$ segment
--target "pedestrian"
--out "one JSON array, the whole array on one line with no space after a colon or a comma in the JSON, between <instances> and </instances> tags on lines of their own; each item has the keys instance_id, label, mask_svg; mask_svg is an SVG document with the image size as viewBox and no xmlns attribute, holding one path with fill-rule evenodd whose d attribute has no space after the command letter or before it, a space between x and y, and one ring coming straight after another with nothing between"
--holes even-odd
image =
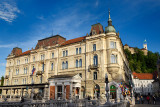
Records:
<instances>
[{"instance_id":1,"label":"pedestrian","mask_svg":"<svg viewBox=\"0 0 160 107\"><path fill-rule=\"evenodd\" d=\"M90 100L90 96L88 94L88 100Z\"/></svg>"},{"instance_id":2,"label":"pedestrian","mask_svg":"<svg viewBox=\"0 0 160 107\"><path fill-rule=\"evenodd\" d=\"M140 99L141 103L142 105L144 103L144 99L142 95Z\"/></svg>"},{"instance_id":3,"label":"pedestrian","mask_svg":"<svg viewBox=\"0 0 160 107\"><path fill-rule=\"evenodd\" d=\"M139 96L137 96L137 100L138 104L140 104L140 100Z\"/></svg>"},{"instance_id":4,"label":"pedestrian","mask_svg":"<svg viewBox=\"0 0 160 107\"><path fill-rule=\"evenodd\" d=\"M147 98L146 98L148 102L149 105L150 102L150 97L148 95Z\"/></svg>"},{"instance_id":5,"label":"pedestrian","mask_svg":"<svg viewBox=\"0 0 160 107\"><path fill-rule=\"evenodd\" d=\"M157 97L153 96L153 104L156 104L156 98Z\"/></svg>"}]
</instances>

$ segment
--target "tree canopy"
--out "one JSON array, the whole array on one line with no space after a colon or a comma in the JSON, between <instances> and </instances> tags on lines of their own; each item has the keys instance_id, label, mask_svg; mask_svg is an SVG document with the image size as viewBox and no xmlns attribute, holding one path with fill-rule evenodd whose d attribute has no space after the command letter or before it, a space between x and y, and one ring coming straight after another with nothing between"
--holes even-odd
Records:
<instances>
[{"instance_id":1,"label":"tree canopy","mask_svg":"<svg viewBox=\"0 0 160 107\"><path fill-rule=\"evenodd\" d=\"M158 57L160 56L160 54L157 52L154 53L150 51L148 51L148 55L144 55L144 52L137 48L135 48L135 52L134 54L130 54L132 53L127 49L125 49L125 51L127 58L129 62L129 65L131 70L136 72L139 73L150 73L154 72L157 68L156 66Z\"/></svg>"}]
</instances>

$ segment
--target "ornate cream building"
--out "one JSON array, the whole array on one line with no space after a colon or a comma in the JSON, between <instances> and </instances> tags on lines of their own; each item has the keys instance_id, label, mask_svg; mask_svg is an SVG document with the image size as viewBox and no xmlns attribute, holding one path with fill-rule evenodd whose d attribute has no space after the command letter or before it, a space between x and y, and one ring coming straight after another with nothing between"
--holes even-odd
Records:
<instances>
[{"instance_id":1,"label":"ornate cream building","mask_svg":"<svg viewBox=\"0 0 160 107\"><path fill-rule=\"evenodd\" d=\"M69 97L74 97L83 98L89 95L93 97L101 97L102 94L105 94L105 74L107 73L109 81L109 88L113 87L110 93L113 98L120 98L121 90L119 87L119 83L123 82L122 83L130 88L132 83L131 77L131 73L128 62L123 49L123 45L121 40L112 23L109 12L108 26L103 31L103 26L99 23L92 25L91 28L90 34L85 36L69 40L67 40L63 37L59 35L53 36L39 40L35 48L22 53L22 49L18 48L19 47L14 48L10 54L7 58L4 86L0 87L2 90L2 97L14 98L22 96L35 97L30 93L43 93L43 98L49 98L53 99L64 98L69 99Z\"/></svg>"}]
</instances>

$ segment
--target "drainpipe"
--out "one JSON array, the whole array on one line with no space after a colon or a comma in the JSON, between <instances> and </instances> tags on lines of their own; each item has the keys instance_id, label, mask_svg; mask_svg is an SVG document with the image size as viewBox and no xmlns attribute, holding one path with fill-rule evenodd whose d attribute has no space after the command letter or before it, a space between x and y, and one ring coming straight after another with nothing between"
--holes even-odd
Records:
<instances>
[{"instance_id":1,"label":"drainpipe","mask_svg":"<svg viewBox=\"0 0 160 107\"><path fill-rule=\"evenodd\" d=\"M86 98L86 78L87 73L86 68L86 39L85 42L85 91L84 92L85 94L84 94Z\"/></svg>"}]
</instances>

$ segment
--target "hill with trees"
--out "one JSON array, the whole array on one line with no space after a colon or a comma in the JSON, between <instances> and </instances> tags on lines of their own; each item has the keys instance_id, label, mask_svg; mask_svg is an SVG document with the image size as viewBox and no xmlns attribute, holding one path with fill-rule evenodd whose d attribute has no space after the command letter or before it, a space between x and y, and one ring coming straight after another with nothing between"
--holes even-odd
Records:
<instances>
[{"instance_id":1,"label":"hill with trees","mask_svg":"<svg viewBox=\"0 0 160 107\"><path fill-rule=\"evenodd\" d=\"M135 52L134 54L130 54L132 53L127 49L125 49L125 51L127 58L129 62L130 70L131 68L132 72L134 71L138 73L151 73L157 70L156 64L157 66L157 60L160 55L158 52L152 53L154 52L148 51L148 55L144 55L143 51L139 50L141 49L135 48Z\"/></svg>"}]
</instances>

